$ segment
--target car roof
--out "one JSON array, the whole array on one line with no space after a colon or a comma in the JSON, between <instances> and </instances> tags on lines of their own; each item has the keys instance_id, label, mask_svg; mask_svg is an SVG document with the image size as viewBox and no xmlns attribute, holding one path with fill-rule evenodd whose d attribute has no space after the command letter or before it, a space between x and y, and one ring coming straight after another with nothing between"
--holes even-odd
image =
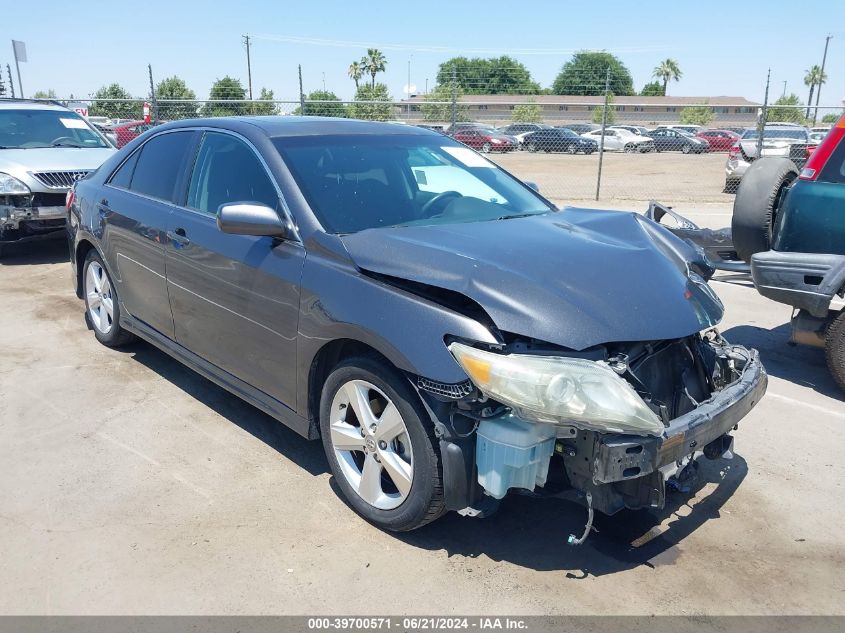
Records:
<instances>
[{"instance_id":1,"label":"car roof","mask_svg":"<svg viewBox=\"0 0 845 633\"><path fill-rule=\"evenodd\" d=\"M178 120L164 124L156 129L161 130L191 127L216 127L237 131L247 126L257 128L270 138L332 135L398 135L443 136L433 130L406 125L398 125L390 123L325 117L299 116L237 116Z\"/></svg>"},{"instance_id":2,"label":"car roof","mask_svg":"<svg viewBox=\"0 0 845 633\"><path fill-rule=\"evenodd\" d=\"M71 112L69 109L56 103L21 99L5 99L0 99L0 109L31 110L47 110L67 112Z\"/></svg>"}]
</instances>

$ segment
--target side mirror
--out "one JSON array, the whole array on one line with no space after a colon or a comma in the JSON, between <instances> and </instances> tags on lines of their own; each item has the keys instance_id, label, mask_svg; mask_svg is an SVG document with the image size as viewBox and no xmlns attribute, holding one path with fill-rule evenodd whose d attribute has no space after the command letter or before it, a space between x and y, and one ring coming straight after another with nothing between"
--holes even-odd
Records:
<instances>
[{"instance_id":1,"label":"side mirror","mask_svg":"<svg viewBox=\"0 0 845 633\"><path fill-rule=\"evenodd\" d=\"M217 226L223 233L258 236L270 236L284 239L293 236L293 230L286 221L282 220L274 209L263 204L247 202L240 202L221 205L217 213Z\"/></svg>"},{"instance_id":2,"label":"side mirror","mask_svg":"<svg viewBox=\"0 0 845 633\"><path fill-rule=\"evenodd\" d=\"M540 193L540 189L537 183L532 181L524 181L524 184L533 190L538 193Z\"/></svg>"}]
</instances>

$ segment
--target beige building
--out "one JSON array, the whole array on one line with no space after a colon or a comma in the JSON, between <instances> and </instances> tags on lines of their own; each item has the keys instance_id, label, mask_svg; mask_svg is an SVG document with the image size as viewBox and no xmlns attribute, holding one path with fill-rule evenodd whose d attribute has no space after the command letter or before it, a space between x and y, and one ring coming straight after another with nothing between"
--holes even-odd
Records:
<instances>
[{"instance_id":1,"label":"beige building","mask_svg":"<svg viewBox=\"0 0 845 633\"><path fill-rule=\"evenodd\" d=\"M616 113L616 123L652 126L679 122L680 114L684 107L699 106L709 107L713 114L712 127L727 126L746 126L755 124L760 104L741 97L721 96L700 97L652 96L616 96L612 106ZM513 109L520 105L535 104L541 108L543 122L556 125L579 122L593 122L593 111L603 106L603 98L599 96L533 95L465 95L458 100L465 119L501 124L513 121ZM400 109L403 118L422 121L423 113L420 107L425 101L425 96L419 95L401 102L411 107Z\"/></svg>"}]
</instances>

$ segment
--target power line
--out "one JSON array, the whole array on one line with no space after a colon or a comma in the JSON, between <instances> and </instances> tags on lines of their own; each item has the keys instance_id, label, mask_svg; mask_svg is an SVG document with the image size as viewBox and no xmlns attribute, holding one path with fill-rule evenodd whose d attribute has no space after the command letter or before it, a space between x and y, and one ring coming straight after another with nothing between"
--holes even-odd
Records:
<instances>
[{"instance_id":1,"label":"power line","mask_svg":"<svg viewBox=\"0 0 845 633\"><path fill-rule=\"evenodd\" d=\"M282 35L264 34L252 35L254 39L272 41L335 47L368 48L376 47L380 49L422 52L453 53L497 54L504 53L517 55L564 55L573 54L585 49L527 48L514 48L510 47L493 49L489 48L459 48L440 46L409 44L379 43ZM669 50L664 46L635 46L633 47L619 47L611 49L600 49L605 52L624 53L651 52Z\"/></svg>"}]
</instances>

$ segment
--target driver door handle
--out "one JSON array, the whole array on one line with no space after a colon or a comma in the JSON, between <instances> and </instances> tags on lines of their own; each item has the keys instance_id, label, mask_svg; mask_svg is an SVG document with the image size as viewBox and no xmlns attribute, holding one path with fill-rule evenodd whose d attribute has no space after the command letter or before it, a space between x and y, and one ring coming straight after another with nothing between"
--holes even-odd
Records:
<instances>
[{"instance_id":1,"label":"driver door handle","mask_svg":"<svg viewBox=\"0 0 845 633\"><path fill-rule=\"evenodd\" d=\"M185 229L180 227L171 231L167 231L167 236L170 241L173 242L176 248L181 248L190 244L190 239L187 238Z\"/></svg>"}]
</instances>

